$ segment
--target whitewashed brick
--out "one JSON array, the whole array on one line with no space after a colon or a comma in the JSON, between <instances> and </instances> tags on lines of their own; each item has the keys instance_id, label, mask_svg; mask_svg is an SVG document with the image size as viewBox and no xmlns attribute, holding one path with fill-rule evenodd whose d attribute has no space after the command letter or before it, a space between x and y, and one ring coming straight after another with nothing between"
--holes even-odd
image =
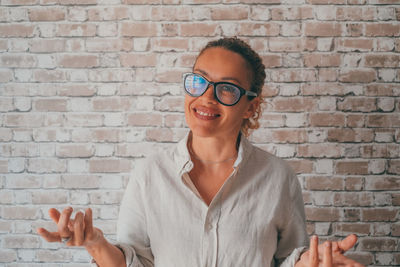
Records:
<instances>
[{"instance_id":1,"label":"whitewashed brick","mask_svg":"<svg viewBox=\"0 0 400 267\"><path fill-rule=\"evenodd\" d=\"M15 197L14 198L15 203L20 204L31 204L32 202L32 195L30 191L20 190L14 192Z\"/></svg>"},{"instance_id":2,"label":"whitewashed brick","mask_svg":"<svg viewBox=\"0 0 400 267\"><path fill-rule=\"evenodd\" d=\"M84 173L88 172L88 163L86 159L69 159L67 160L68 168L67 166L68 172L69 173Z\"/></svg>"},{"instance_id":3,"label":"whitewashed brick","mask_svg":"<svg viewBox=\"0 0 400 267\"><path fill-rule=\"evenodd\" d=\"M395 81L396 77L396 70L392 69L381 69L379 70L378 71L378 75L379 79L383 81L384 82L391 82Z\"/></svg>"},{"instance_id":4,"label":"whitewashed brick","mask_svg":"<svg viewBox=\"0 0 400 267\"><path fill-rule=\"evenodd\" d=\"M29 111L31 108L31 99L27 97L18 97L14 99L14 104L17 110L20 111Z\"/></svg>"},{"instance_id":5,"label":"whitewashed brick","mask_svg":"<svg viewBox=\"0 0 400 267\"><path fill-rule=\"evenodd\" d=\"M24 171L25 169L25 159L23 158L10 158L8 164L8 166L9 172L16 173L20 173Z\"/></svg>"},{"instance_id":6,"label":"whitewashed brick","mask_svg":"<svg viewBox=\"0 0 400 267\"><path fill-rule=\"evenodd\" d=\"M13 132L13 140L19 142L27 142L32 141L32 130L30 129L14 129Z\"/></svg>"},{"instance_id":7,"label":"whitewashed brick","mask_svg":"<svg viewBox=\"0 0 400 267\"><path fill-rule=\"evenodd\" d=\"M315 164L316 170L317 173L326 174L333 174L333 160L327 159L320 159L322 160L317 160Z\"/></svg>"},{"instance_id":8,"label":"whitewashed brick","mask_svg":"<svg viewBox=\"0 0 400 267\"><path fill-rule=\"evenodd\" d=\"M15 69L14 72L14 76L16 80L16 81L21 82L28 82L32 81L32 77L33 73L31 69ZM25 110L20 110L23 111Z\"/></svg>"}]
</instances>

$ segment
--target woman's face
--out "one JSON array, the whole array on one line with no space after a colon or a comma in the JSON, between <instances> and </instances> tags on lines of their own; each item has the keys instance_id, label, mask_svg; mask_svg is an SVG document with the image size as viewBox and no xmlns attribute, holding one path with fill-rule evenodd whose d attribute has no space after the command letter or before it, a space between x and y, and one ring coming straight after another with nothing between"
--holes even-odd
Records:
<instances>
[{"instance_id":1,"label":"woman's face","mask_svg":"<svg viewBox=\"0 0 400 267\"><path fill-rule=\"evenodd\" d=\"M250 118L256 109L259 102L257 97L250 102L246 96L242 96L239 102L233 106L224 106L217 101L214 96L214 88L211 84L206 92L200 97L185 96L185 115L187 123L194 135L205 137L218 137L237 136L241 128L242 123L244 118ZM220 47L214 47L206 50L198 57L192 72L200 74L208 80L212 82L217 82L224 81L233 83L247 90L250 90L251 80L250 82L251 72L248 70L246 61L238 54Z\"/></svg>"}]
</instances>

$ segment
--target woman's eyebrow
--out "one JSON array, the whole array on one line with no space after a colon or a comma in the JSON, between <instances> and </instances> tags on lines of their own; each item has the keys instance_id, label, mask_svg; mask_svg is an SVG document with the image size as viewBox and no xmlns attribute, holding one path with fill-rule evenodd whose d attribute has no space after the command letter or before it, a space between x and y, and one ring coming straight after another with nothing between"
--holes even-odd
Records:
<instances>
[{"instance_id":1,"label":"woman's eyebrow","mask_svg":"<svg viewBox=\"0 0 400 267\"><path fill-rule=\"evenodd\" d=\"M242 86L240 82L237 78L233 77L229 77L229 76L227 77L222 77L221 80L226 81L235 81L238 85ZM197 68L192 71L195 71L199 72L203 75L207 77L209 77L209 74L205 71L201 69L197 69Z\"/></svg>"}]
</instances>

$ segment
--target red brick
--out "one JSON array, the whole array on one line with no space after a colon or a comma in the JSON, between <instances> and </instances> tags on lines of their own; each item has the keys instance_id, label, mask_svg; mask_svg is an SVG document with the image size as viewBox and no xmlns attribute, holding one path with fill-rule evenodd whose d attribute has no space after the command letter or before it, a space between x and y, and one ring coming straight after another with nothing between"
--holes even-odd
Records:
<instances>
[{"instance_id":1,"label":"red brick","mask_svg":"<svg viewBox=\"0 0 400 267\"><path fill-rule=\"evenodd\" d=\"M317 42L315 39L307 38L288 37L282 38L284 37L276 37L278 38L273 38L269 40L269 47L270 51L277 52L296 52L311 51L315 51L317 47Z\"/></svg>"},{"instance_id":2,"label":"red brick","mask_svg":"<svg viewBox=\"0 0 400 267\"><path fill-rule=\"evenodd\" d=\"M388 173L393 174L399 175L400 173L400 160L396 159L392 159L394 160L389 160L388 165L389 163Z\"/></svg>"},{"instance_id":3,"label":"red brick","mask_svg":"<svg viewBox=\"0 0 400 267\"><path fill-rule=\"evenodd\" d=\"M336 173L339 174L346 174L359 175L363 175L368 174L368 162L366 161L340 161L336 163Z\"/></svg>"},{"instance_id":4,"label":"red brick","mask_svg":"<svg viewBox=\"0 0 400 267\"><path fill-rule=\"evenodd\" d=\"M313 170L313 161L304 159L298 159L294 160L287 160L292 169L294 170L296 174L298 174L311 173Z\"/></svg>"},{"instance_id":5,"label":"red brick","mask_svg":"<svg viewBox=\"0 0 400 267\"><path fill-rule=\"evenodd\" d=\"M156 23L150 22L123 22L121 26L121 36L144 37L157 36L158 31L158 27Z\"/></svg>"},{"instance_id":6,"label":"red brick","mask_svg":"<svg viewBox=\"0 0 400 267\"><path fill-rule=\"evenodd\" d=\"M371 230L370 228L370 224L366 223L335 223L334 226L334 232L339 234L342 235L354 234L359 235L367 235L369 234Z\"/></svg>"},{"instance_id":7,"label":"red brick","mask_svg":"<svg viewBox=\"0 0 400 267\"><path fill-rule=\"evenodd\" d=\"M216 23L183 23L185 24L180 24L180 30L181 36L215 36L218 34L219 30L219 25Z\"/></svg>"},{"instance_id":8,"label":"red brick","mask_svg":"<svg viewBox=\"0 0 400 267\"><path fill-rule=\"evenodd\" d=\"M124 140L123 136L124 134L122 130L121 129L103 128L105 129L99 128L101 129L96 129L91 131L91 137L93 142L112 142L110 143L116 142L120 142Z\"/></svg>"},{"instance_id":9,"label":"red brick","mask_svg":"<svg viewBox=\"0 0 400 267\"><path fill-rule=\"evenodd\" d=\"M341 62L341 55L339 54L333 54L329 53L331 54L308 54L304 55L304 65L307 67L335 67L340 66Z\"/></svg>"},{"instance_id":10,"label":"red brick","mask_svg":"<svg viewBox=\"0 0 400 267\"><path fill-rule=\"evenodd\" d=\"M337 104L338 108L338 110L344 111L357 112L368 112L377 111L376 100L375 98L355 97L346 97L341 101L339 100Z\"/></svg>"},{"instance_id":11,"label":"red brick","mask_svg":"<svg viewBox=\"0 0 400 267\"><path fill-rule=\"evenodd\" d=\"M356 208L342 208L343 213L342 220L342 221L349 222L359 222L361 217L360 213L360 209Z\"/></svg>"},{"instance_id":12,"label":"red brick","mask_svg":"<svg viewBox=\"0 0 400 267\"><path fill-rule=\"evenodd\" d=\"M33 36L35 27L33 25L13 24L0 24L0 37L6 37L4 38L11 37L31 37Z\"/></svg>"},{"instance_id":13,"label":"red brick","mask_svg":"<svg viewBox=\"0 0 400 267\"><path fill-rule=\"evenodd\" d=\"M249 9L245 6L225 6L227 7L221 6L223 7L216 7L211 9L211 19L214 20L246 20L248 17Z\"/></svg>"},{"instance_id":14,"label":"red brick","mask_svg":"<svg viewBox=\"0 0 400 267\"><path fill-rule=\"evenodd\" d=\"M355 37L364 36L364 32L365 24L363 23L348 23L345 25L346 29L346 35L349 36Z\"/></svg>"},{"instance_id":15,"label":"red brick","mask_svg":"<svg viewBox=\"0 0 400 267\"><path fill-rule=\"evenodd\" d=\"M3 54L1 55L0 56L0 64L2 67L19 68L24 68L35 67L37 64L37 59L35 56L27 54Z\"/></svg>"},{"instance_id":16,"label":"red brick","mask_svg":"<svg viewBox=\"0 0 400 267\"><path fill-rule=\"evenodd\" d=\"M399 146L393 145L384 144L380 145L381 144L377 144L373 145L364 145L361 149L361 156L364 158L391 158L396 157L400 155L400 151Z\"/></svg>"},{"instance_id":17,"label":"red brick","mask_svg":"<svg viewBox=\"0 0 400 267\"><path fill-rule=\"evenodd\" d=\"M154 51L163 51L161 52L170 51L185 51L189 50L189 42L188 38L183 39L165 38L160 38L156 39L152 39L152 46Z\"/></svg>"},{"instance_id":18,"label":"red brick","mask_svg":"<svg viewBox=\"0 0 400 267\"><path fill-rule=\"evenodd\" d=\"M337 50L340 51L356 51L354 52L361 51L371 51L373 50L374 40L372 39L352 38L343 38L338 40L337 45L338 45Z\"/></svg>"},{"instance_id":19,"label":"red brick","mask_svg":"<svg viewBox=\"0 0 400 267\"><path fill-rule=\"evenodd\" d=\"M267 55L262 55L261 57L266 68L281 67L282 65L282 56L280 55L271 54Z\"/></svg>"},{"instance_id":20,"label":"red brick","mask_svg":"<svg viewBox=\"0 0 400 267\"><path fill-rule=\"evenodd\" d=\"M390 54L384 54L386 55L378 54L372 54L370 55L366 55L365 58L365 66L370 67L383 67L387 68L391 67L395 68L400 66L400 55Z\"/></svg>"},{"instance_id":21,"label":"red brick","mask_svg":"<svg viewBox=\"0 0 400 267\"><path fill-rule=\"evenodd\" d=\"M272 136L273 140L278 143L303 143L307 141L307 133L305 130L301 129L280 129L276 130L272 130Z\"/></svg>"},{"instance_id":22,"label":"red brick","mask_svg":"<svg viewBox=\"0 0 400 267\"><path fill-rule=\"evenodd\" d=\"M96 93L96 89L93 87L88 87L87 85L71 84L67 85L60 85L58 89L57 89L59 96L92 96Z\"/></svg>"},{"instance_id":23,"label":"red brick","mask_svg":"<svg viewBox=\"0 0 400 267\"><path fill-rule=\"evenodd\" d=\"M31 9L27 12L29 12L29 17L30 21L60 21L65 19L65 10L64 8L60 8L44 7L46 8L35 9Z\"/></svg>"},{"instance_id":24,"label":"red brick","mask_svg":"<svg viewBox=\"0 0 400 267\"><path fill-rule=\"evenodd\" d=\"M139 113L135 114L129 114L127 117L129 127L130 126L160 126L162 123L162 115L160 114L146 113Z\"/></svg>"},{"instance_id":25,"label":"red brick","mask_svg":"<svg viewBox=\"0 0 400 267\"><path fill-rule=\"evenodd\" d=\"M334 83L305 83L301 85L301 91L302 95L339 95L339 96L344 94L344 87L342 84Z\"/></svg>"},{"instance_id":26,"label":"red brick","mask_svg":"<svg viewBox=\"0 0 400 267\"><path fill-rule=\"evenodd\" d=\"M332 177L316 176L313 176L309 177L305 177L305 189L310 190L324 190L322 191L331 190L343 190L344 188L344 182L343 178L337 177Z\"/></svg>"},{"instance_id":27,"label":"red brick","mask_svg":"<svg viewBox=\"0 0 400 267\"><path fill-rule=\"evenodd\" d=\"M295 112L308 111L315 110L316 106L316 102L315 99L309 98L296 98L289 97L285 98L275 98L271 101L272 107L267 106L265 110L270 110L282 112Z\"/></svg>"},{"instance_id":28,"label":"red brick","mask_svg":"<svg viewBox=\"0 0 400 267\"><path fill-rule=\"evenodd\" d=\"M365 126L365 117L364 115L356 114L349 114L351 115L347 115L346 121L346 125L347 127L360 128Z\"/></svg>"},{"instance_id":29,"label":"red brick","mask_svg":"<svg viewBox=\"0 0 400 267\"><path fill-rule=\"evenodd\" d=\"M174 140L174 134L171 129L167 128L157 128L155 129L148 129L146 132L146 139L147 141L166 142L170 142Z\"/></svg>"},{"instance_id":30,"label":"red brick","mask_svg":"<svg viewBox=\"0 0 400 267\"><path fill-rule=\"evenodd\" d=\"M120 54L120 61L122 66L125 67L152 67L156 66L157 62L157 55L153 53L154 54L149 54L137 53L135 54L130 53L126 54Z\"/></svg>"},{"instance_id":31,"label":"red brick","mask_svg":"<svg viewBox=\"0 0 400 267\"><path fill-rule=\"evenodd\" d=\"M366 26L365 32L366 36L399 36L400 34L400 25L395 23L367 23Z\"/></svg>"},{"instance_id":32,"label":"red brick","mask_svg":"<svg viewBox=\"0 0 400 267\"><path fill-rule=\"evenodd\" d=\"M129 172L131 169L131 161L127 159L92 159L90 160L89 161L89 171L92 173L112 173Z\"/></svg>"},{"instance_id":33,"label":"red brick","mask_svg":"<svg viewBox=\"0 0 400 267\"><path fill-rule=\"evenodd\" d=\"M33 101L33 105L36 111L52 111L63 112L67 111L67 100L65 99L38 99Z\"/></svg>"},{"instance_id":34,"label":"red brick","mask_svg":"<svg viewBox=\"0 0 400 267\"><path fill-rule=\"evenodd\" d=\"M323 127L327 127L344 126L345 124L345 116L344 114L336 113L311 113L310 116L310 125L312 126Z\"/></svg>"},{"instance_id":35,"label":"red brick","mask_svg":"<svg viewBox=\"0 0 400 267\"><path fill-rule=\"evenodd\" d=\"M400 117L396 114L370 114L372 115L367 115L367 118L366 123L368 127L382 127L389 128L396 127L400 127Z\"/></svg>"},{"instance_id":36,"label":"red brick","mask_svg":"<svg viewBox=\"0 0 400 267\"><path fill-rule=\"evenodd\" d=\"M310 207L306 206L305 208L306 218L308 221L312 221L331 222L338 221L340 217L340 213L339 209L328 207L330 208Z\"/></svg>"},{"instance_id":37,"label":"red brick","mask_svg":"<svg viewBox=\"0 0 400 267\"><path fill-rule=\"evenodd\" d=\"M188 6L181 6L177 5L179 6L156 6L152 7L151 12L151 19L157 21L157 20L164 21L186 21L190 20L191 12L191 8Z\"/></svg>"},{"instance_id":38,"label":"red brick","mask_svg":"<svg viewBox=\"0 0 400 267\"><path fill-rule=\"evenodd\" d=\"M329 129L328 132L328 141L331 142L339 142L343 143L350 142L352 143L357 142L371 142L374 138L374 133L372 130L366 129Z\"/></svg>"},{"instance_id":39,"label":"red brick","mask_svg":"<svg viewBox=\"0 0 400 267\"><path fill-rule=\"evenodd\" d=\"M379 176L372 176L374 177L370 177L366 178L365 183L365 189L368 190L373 190L373 191L377 190L381 191L386 190L400 190L400 179L395 177Z\"/></svg>"},{"instance_id":40,"label":"red brick","mask_svg":"<svg viewBox=\"0 0 400 267\"><path fill-rule=\"evenodd\" d=\"M274 82L312 82L317 80L317 71L313 69L286 69L288 68L284 69L271 70L271 80Z\"/></svg>"},{"instance_id":41,"label":"red brick","mask_svg":"<svg viewBox=\"0 0 400 267\"><path fill-rule=\"evenodd\" d=\"M60 67L69 68L91 68L96 67L99 65L99 61L98 56L94 55L77 55L63 54L65 55L60 55L58 59L58 64Z\"/></svg>"},{"instance_id":42,"label":"red brick","mask_svg":"<svg viewBox=\"0 0 400 267\"><path fill-rule=\"evenodd\" d=\"M341 156L342 152L341 147L336 144L308 144L299 146L298 147L297 157L316 158L338 158Z\"/></svg>"},{"instance_id":43,"label":"red brick","mask_svg":"<svg viewBox=\"0 0 400 267\"><path fill-rule=\"evenodd\" d=\"M341 21L370 21L375 19L375 14L376 8L370 7L345 6L341 7L336 8L336 20Z\"/></svg>"},{"instance_id":44,"label":"red brick","mask_svg":"<svg viewBox=\"0 0 400 267\"><path fill-rule=\"evenodd\" d=\"M371 85L367 85L365 89L365 95L368 96L386 96L393 95L393 91L396 87L398 85L386 84L369 84Z\"/></svg>"},{"instance_id":45,"label":"red brick","mask_svg":"<svg viewBox=\"0 0 400 267\"><path fill-rule=\"evenodd\" d=\"M340 23L330 22L305 22L305 35L308 36L320 36L324 37L337 36L341 36L342 34L342 28Z\"/></svg>"},{"instance_id":46,"label":"red brick","mask_svg":"<svg viewBox=\"0 0 400 267\"><path fill-rule=\"evenodd\" d=\"M345 190L350 191L359 191L364 189L364 179L360 177L347 177L345 181Z\"/></svg>"},{"instance_id":47,"label":"red brick","mask_svg":"<svg viewBox=\"0 0 400 267\"><path fill-rule=\"evenodd\" d=\"M271 16L272 20L277 21L275 20L282 21L308 19L312 19L313 17L313 12L312 7L305 6L295 7L288 7L281 6L277 7L274 7L270 8ZM254 8L258 8L260 7L256 7Z\"/></svg>"},{"instance_id":48,"label":"red brick","mask_svg":"<svg viewBox=\"0 0 400 267\"><path fill-rule=\"evenodd\" d=\"M370 83L376 80L376 71L371 69L357 70L352 70L345 70L341 71L339 78L339 81L349 83Z\"/></svg>"},{"instance_id":49,"label":"red brick","mask_svg":"<svg viewBox=\"0 0 400 267\"><path fill-rule=\"evenodd\" d=\"M32 40L30 47L30 52L37 53L44 53L57 52L61 52L65 51L66 44L65 40L55 39L46 40L48 39L39 40L41 39L35 39L37 40Z\"/></svg>"},{"instance_id":50,"label":"red brick","mask_svg":"<svg viewBox=\"0 0 400 267\"><path fill-rule=\"evenodd\" d=\"M334 201L333 199L334 206L348 206L355 207L362 206L360 207L370 206L374 204L374 200L373 195L372 193L364 193L358 192L360 193L350 192L336 192L338 193L334 193L333 197Z\"/></svg>"},{"instance_id":51,"label":"red brick","mask_svg":"<svg viewBox=\"0 0 400 267\"><path fill-rule=\"evenodd\" d=\"M377 237L367 237L369 238L364 238L360 240L360 248L364 251L394 251L398 250L396 248L397 244L396 239L391 238Z\"/></svg>"},{"instance_id":52,"label":"red brick","mask_svg":"<svg viewBox=\"0 0 400 267\"><path fill-rule=\"evenodd\" d=\"M56 151L56 156L60 157L73 158L86 158L90 157L94 155L94 150L92 145L84 144L61 144L57 146Z\"/></svg>"}]
</instances>

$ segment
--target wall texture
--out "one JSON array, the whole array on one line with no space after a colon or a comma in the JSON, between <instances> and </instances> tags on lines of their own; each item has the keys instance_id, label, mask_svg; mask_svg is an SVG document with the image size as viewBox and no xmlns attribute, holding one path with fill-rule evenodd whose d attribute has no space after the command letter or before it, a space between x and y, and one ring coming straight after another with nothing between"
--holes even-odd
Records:
<instances>
[{"instance_id":1,"label":"wall texture","mask_svg":"<svg viewBox=\"0 0 400 267\"><path fill-rule=\"evenodd\" d=\"M208 41L221 36L238 36L244 38L261 54L268 69L265 91L268 101L261 121L262 127L252 135L251 140L267 150L289 161L298 174L303 186L309 233L331 238L338 238L354 232L361 238L350 256L368 265L387 266L400 264L400 37L400 0L106 0L0 0L0 266L88 266L89 257L83 249L68 249L59 244L49 244L37 237L35 229L39 226L52 226L46 211L51 207L90 207L94 209L95 222L110 238L114 237L118 205L132 166L149 153L169 147L187 132L183 114L183 95L180 83L182 73L189 70L199 49Z\"/></svg>"}]
</instances>

